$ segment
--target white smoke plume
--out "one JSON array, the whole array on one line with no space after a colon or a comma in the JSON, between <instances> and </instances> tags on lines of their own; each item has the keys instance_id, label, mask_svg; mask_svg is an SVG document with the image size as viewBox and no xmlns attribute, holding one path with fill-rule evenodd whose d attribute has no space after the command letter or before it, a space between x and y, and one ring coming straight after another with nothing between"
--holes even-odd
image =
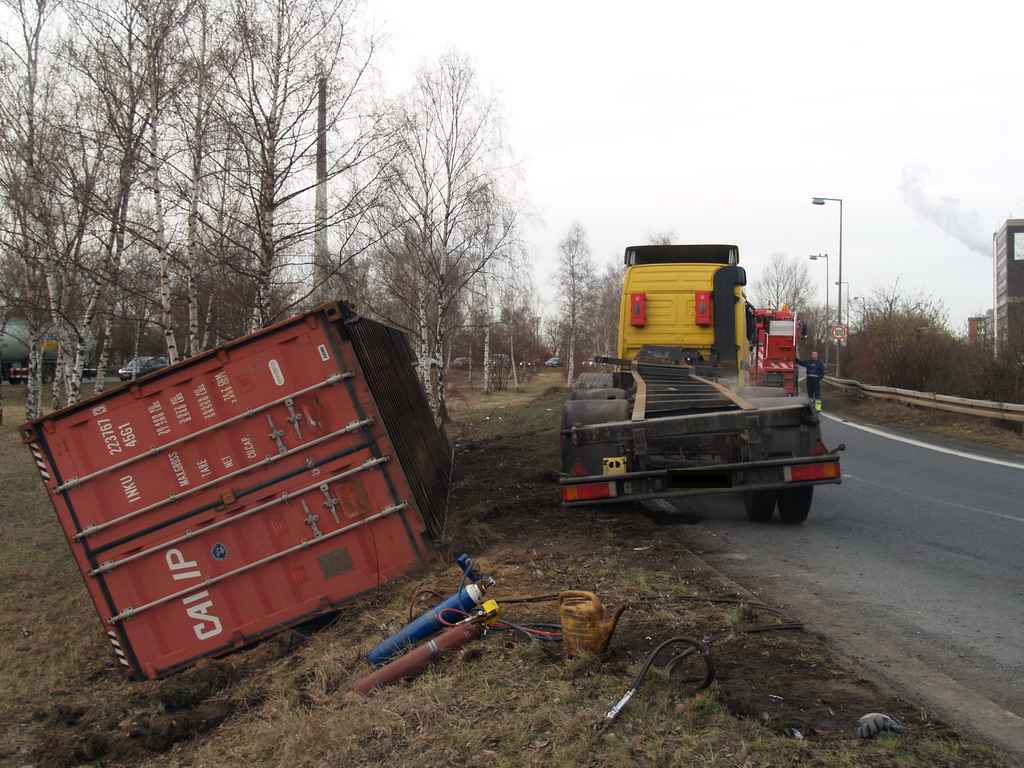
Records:
<instances>
[{"instance_id":1,"label":"white smoke plume","mask_svg":"<svg viewBox=\"0 0 1024 768\"><path fill-rule=\"evenodd\" d=\"M921 181L926 172L914 167L905 167L902 172L903 180L900 187L906 203L921 216L934 223L947 234L977 253L986 256L992 256L991 235L986 233L976 212L962 210L959 198L943 197L937 200L928 197L922 188Z\"/></svg>"}]
</instances>

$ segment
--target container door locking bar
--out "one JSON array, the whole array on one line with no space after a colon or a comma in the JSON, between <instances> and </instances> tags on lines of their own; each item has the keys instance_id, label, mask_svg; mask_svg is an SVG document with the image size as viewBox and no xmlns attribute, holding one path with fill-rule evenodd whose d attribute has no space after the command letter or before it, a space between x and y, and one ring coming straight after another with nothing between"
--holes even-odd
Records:
<instances>
[{"instance_id":1,"label":"container door locking bar","mask_svg":"<svg viewBox=\"0 0 1024 768\"><path fill-rule=\"evenodd\" d=\"M231 577L244 573L265 564L310 547L312 543L304 538L300 543L271 555L215 577L209 577L187 588L152 601L137 608L127 607L114 616L108 618L109 623L113 624L138 615L144 611L208 588ZM407 501L384 508L378 513L339 529L322 535L317 541L319 543L346 533L368 524L400 512L409 507Z\"/></svg>"},{"instance_id":2,"label":"container door locking bar","mask_svg":"<svg viewBox=\"0 0 1024 768\"><path fill-rule=\"evenodd\" d=\"M53 493L62 493L79 488L85 482L121 469L143 459L156 456L167 450L225 427L243 419L250 418L273 407L293 401L297 397L337 384L356 375L353 371L330 375L322 382L303 389L255 408L250 408L245 412L219 422L206 428L159 446L154 446L149 450L136 456L96 471L80 478L74 477L53 489Z\"/></svg>"},{"instance_id":3,"label":"container door locking bar","mask_svg":"<svg viewBox=\"0 0 1024 768\"><path fill-rule=\"evenodd\" d=\"M234 477L248 473L257 468L269 466L284 457L305 450L342 435L357 431L374 423L372 417L359 421L353 422L341 429L289 450L277 456L268 456L263 460L222 476L207 483L199 485L177 494L172 494L166 499L97 525L89 525L71 538L78 540L92 536L106 529L159 508L167 504L173 503L187 496L214 486Z\"/></svg>"}]
</instances>

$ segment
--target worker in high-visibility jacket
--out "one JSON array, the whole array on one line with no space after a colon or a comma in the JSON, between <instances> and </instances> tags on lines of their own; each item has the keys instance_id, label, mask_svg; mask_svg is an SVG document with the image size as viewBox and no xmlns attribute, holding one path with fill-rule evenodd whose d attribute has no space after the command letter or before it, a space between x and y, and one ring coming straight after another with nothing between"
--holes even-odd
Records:
<instances>
[{"instance_id":1,"label":"worker in high-visibility jacket","mask_svg":"<svg viewBox=\"0 0 1024 768\"><path fill-rule=\"evenodd\" d=\"M806 382L807 396L812 400L817 411L821 411L821 398L820 389L821 381L826 374L825 366L818 358L818 353L816 350L811 352L811 359L803 360L797 359L796 363L806 369Z\"/></svg>"}]
</instances>

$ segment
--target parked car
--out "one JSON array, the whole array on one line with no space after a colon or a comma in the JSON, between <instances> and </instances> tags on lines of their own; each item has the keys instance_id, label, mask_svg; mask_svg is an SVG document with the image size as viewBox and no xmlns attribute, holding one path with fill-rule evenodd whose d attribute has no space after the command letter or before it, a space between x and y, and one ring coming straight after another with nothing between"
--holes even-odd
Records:
<instances>
[{"instance_id":1,"label":"parked car","mask_svg":"<svg viewBox=\"0 0 1024 768\"><path fill-rule=\"evenodd\" d=\"M452 368L459 369L467 369L471 367L471 361L469 357L455 357L451 364Z\"/></svg>"},{"instance_id":2,"label":"parked car","mask_svg":"<svg viewBox=\"0 0 1024 768\"><path fill-rule=\"evenodd\" d=\"M140 377L161 369L168 366L168 361L166 357L158 356L160 357L153 357L143 363L138 372L136 377Z\"/></svg>"},{"instance_id":3,"label":"parked car","mask_svg":"<svg viewBox=\"0 0 1024 768\"><path fill-rule=\"evenodd\" d=\"M561 359L557 357L550 357L544 364L545 367L561 367L562 363Z\"/></svg>"},{"instance_id":4,"label":"parked car","mask_svg":"<svg viewBox=\"0 0 1024 768\"><path fill-rule=\"evenodd\" d=\"M127 381L137 377L140 369L152 356L138 356L123 365L118 371L118 375L121 381Z\"/></svg>"}]
</instances>

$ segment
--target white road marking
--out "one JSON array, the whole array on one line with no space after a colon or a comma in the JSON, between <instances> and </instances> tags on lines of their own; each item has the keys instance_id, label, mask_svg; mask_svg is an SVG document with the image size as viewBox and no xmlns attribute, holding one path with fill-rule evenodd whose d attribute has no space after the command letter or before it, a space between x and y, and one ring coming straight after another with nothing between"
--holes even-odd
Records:
<instances>
[{"instance_id":1,"label":"white road marking","mask_svg":"<svg viewBox=\"0 0 1024 768\"><path fill-rule=\"evenodd\" d=\"M891 493L897 493L917 499L924 498L931 503L944 505L956 509L984 514L1024 524L1024 518L984 509L959 504L945 499L930 497L925 497L897 488L888 486L853 475L844 474L844 478L876 487Z\"/></svg>"},{"instance_id":2,"label":"white road marking","mask_svg":"<svg viewBox=\"0 0 1024 768\"><path fill-rule=\"evenodd\" d=\"M1024 470L1024 463L1020 463L1007 461L938 446L904 437L888 432L852 422L826 413L820 413L819 415L834 421L845 424L851 427L893 440L939 452L965 458L1008 467Z\"/></svg>"}]
</instances>

